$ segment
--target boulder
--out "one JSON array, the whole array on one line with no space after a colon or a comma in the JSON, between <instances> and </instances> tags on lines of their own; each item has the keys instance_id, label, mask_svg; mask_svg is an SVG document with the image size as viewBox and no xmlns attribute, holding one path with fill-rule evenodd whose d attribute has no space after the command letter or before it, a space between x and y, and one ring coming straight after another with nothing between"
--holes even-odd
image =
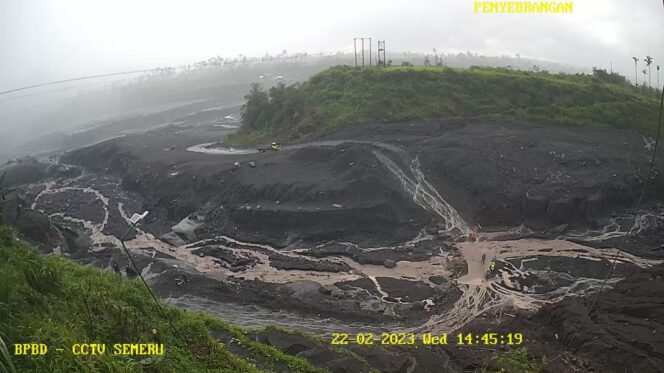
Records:
<instances>
[{"instance_id":1,"label":"boulder","mask_svg":"<svg viewBox=\"0 0 664 373\"><path fill-rule=\"evenodd\" d=\"M185 245L186 243L183 239L173 232L169 232L160 236L160 239L172 245L177 247Z\"/></svg>"}]
</instances>

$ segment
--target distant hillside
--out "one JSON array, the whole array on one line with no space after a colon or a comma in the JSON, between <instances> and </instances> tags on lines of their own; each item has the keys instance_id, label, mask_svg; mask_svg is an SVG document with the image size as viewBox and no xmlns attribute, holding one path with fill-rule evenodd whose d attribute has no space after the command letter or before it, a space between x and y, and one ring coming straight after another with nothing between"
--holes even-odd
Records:
<instances>
[{"instance_id":1,"label":"distant hillside","mask_svg":"<svg viewBox=\"0 0 664 373\"><path fill-rule=\"evenodd\" d=\"M276 86L264 91L256 84L247 96L242 115L243 128L228 139L229 143L248 144L276 138L286 141L317 131L355 123L376 122L393 122L432 118L461 117L482 117L573 125L618 127L649 131L656 125L658 104L656 91L633 88L623 76L596 69L592 74L551 74L547 72L514 71L504 68L482 68L456 69L445 67L378 67L358 69L345 66L337 66L321 72L302 84Z\"/></svg>"}]
</instances>

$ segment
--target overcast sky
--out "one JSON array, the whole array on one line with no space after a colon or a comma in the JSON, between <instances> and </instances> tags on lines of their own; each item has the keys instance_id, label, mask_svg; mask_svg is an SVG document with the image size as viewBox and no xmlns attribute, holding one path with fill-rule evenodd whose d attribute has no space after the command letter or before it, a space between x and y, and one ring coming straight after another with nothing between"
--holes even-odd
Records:
<instances>
[{"instance_id":1,"label":"overcast sky","mask_svg":"<svg viewBox=\"0 0 664 373\"><path fill-rule=\"evenodd\" d=\"M332 1L314 0L182 0L0 0L0 90L65 78L161 66L186 64L216 56L233 57L238 55L261 56L267 52L275 54L285 49L291 52L352 51L352 37L363 36L386 40L388 51L431 51L432 47L444 52L473 52L490 55L506 54L562 62L584 67L599 66L608 68L611 61L614 68L632 79L634 74L632 55L643 59L648 53L655 58L655 64L664 64L664 10L661 0L575 0L573 14L474 14L472 0L336 0Z\"/></svg>"}]
</instances>

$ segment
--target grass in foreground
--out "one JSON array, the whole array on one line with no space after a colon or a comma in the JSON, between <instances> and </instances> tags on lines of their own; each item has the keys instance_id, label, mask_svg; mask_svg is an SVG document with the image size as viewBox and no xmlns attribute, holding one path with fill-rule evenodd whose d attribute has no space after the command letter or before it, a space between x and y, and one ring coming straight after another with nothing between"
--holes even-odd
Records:
<instances>
[{"instance_id":1,"label":"grass in foreground","mask_svg":"<svg viewBox=\"0 0 664 373\"><path fill-rule=\"evenodd\" d=\"M59 256L43 256L17 241L8 226L0 226L0 373L36 372L268 372L271 366L286 367L288 372L303 373L326 373L324 369L313 366L307 360L284 353L272 346L261 343L251 337L257 331L249 331L204 314L183 311L162 303L175 328L175 333L164 319L141 283L134 280L125 280L111 272L78 264ZM164 356L128 356L107 354L92 356L74 355L70 348L77 343L163 343L165 348ZM526 349L518 349L495 356L498 372L540 372L547 360L534 359ZM50 351L44 356L13 355L14 343L45 343ZM252 358L240 357L228 351L223 343L212 336L214 331L229 334L238 346ZM326 347L325 340L300 331L268 326L265 330L299 335L322 348ZM352 356L363 361L361 356L347 350L337 350L338 356Z\"/></svg>"},{"instance_id":2,"label":"grass in foreground","mask_svg":"<svg viewBox=\"0 0 664 373\"><path fill-rule=\"evenodd\" d=\"M286 354L272 347L249 339L244 330L202 314L184 312L174 307L163 305L176 330L172 331L142 284L133 280L124 280L113 273L74 263L62 257L44 256L16 241L8 227L0 225L0 337L8 347L9 357L0 348L0 372L262 372L253 362L230 353L225 346L210 334L211 326L223 329L232 334L254 353L285 365L293 372L325 372L303 359ZM109 354L94 356L77 356L72 353L71 346L77 343L164 343L165 352L164 356L126 356ZM43 343L49 346L49 352L42 356L13 356L13 343ZM62 348L63 352L56 352L55 348Z\"/></svg>"}]
</instances>

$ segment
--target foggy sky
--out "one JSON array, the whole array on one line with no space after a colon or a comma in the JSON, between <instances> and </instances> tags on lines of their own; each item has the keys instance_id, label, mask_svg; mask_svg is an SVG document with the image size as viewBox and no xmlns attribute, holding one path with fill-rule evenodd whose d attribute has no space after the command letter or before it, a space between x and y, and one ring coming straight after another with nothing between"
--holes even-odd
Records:
<instances>
[{"instance_id":1,"label":"foggy sky","mask_svg":"<svg viewBox=\"0 0 664 373\"><path fill-rule=\"evenodd\" d=\"M0 91L43 82L87 75L191 63L215 56L234 57L238 55L261 56L267 53L276 54L285 49L291 52L352 51L352 37L364 36L387 40L387 51L411 51L472 52L489 55L512 55L567 63L583 67L598 66L608 68L612 61L614 69L633 79L634 75L633 55L641 59L639 71L643 68L643 58L649 53L657 64L664 65L664 11L661 0L575 0L573 14L474 14L472 0L383 0L379 1L265 0L192 0L180 1L158 0L0 0ZM656 78L653 65L653 86Z\"/></svg>"}]
</instances>

